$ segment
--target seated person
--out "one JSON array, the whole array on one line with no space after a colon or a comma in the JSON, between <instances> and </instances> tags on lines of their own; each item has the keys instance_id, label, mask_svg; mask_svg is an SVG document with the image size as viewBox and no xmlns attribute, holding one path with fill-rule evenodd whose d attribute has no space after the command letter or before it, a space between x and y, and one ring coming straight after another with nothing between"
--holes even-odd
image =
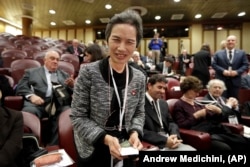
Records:
<instances>
[{"instance_id":1,"label":"seated person","mask_svg":"<svg viewBox=\"0 0 250 167\"><path fill-rule=\"evenodd\" d=\"M140 58L140 53L138 51L134 51L132 57L133 62L135 63L143 69L145 69L145 65L144 64Z\"/></svg>"},{"instance_id":2,"label":"seated person","mask_svg":"<svg viewBox=\"0 0 250 167\"><path fill-rule=\"evenodd\" d=\"M0 108L0 166L3 167L13 167L17 166L17 159L20 152L22 148L23 124L23 117L22 112L9 109L5 108L1 103ZM6 83L0 82L0 98L2 103L4 98L4 97L10 94L4 94L7 92L11 92L13 91L11 87L9 86L10 90L9 88L5 86L9 84L7 83ZM2 82L2 77L1 80Z\"/></svg>"},{"instance_id":3,"label":"seated person","mask_svg":"<svg viewBox=\"0 0 250 167\"><path fill-rule=\"evenodd\" d=\"M36 68L27 69L22 79L18 83L16 93L17 95L21 95L25 98L23 109L21 110L32 113L39 117L40 119L44 117L49 117L49 119L52 124L50 127L51 133L50 137L51 137L50 141L49 141L51 145L57 144L57 116L62 112L69 108L71 103L71 95L73 92L74 81L73 76L70 76L65 72L59 69L58 68L58 62L60 58L59 54L55 51L48 51L44 58L44 66ZM62 85L65 89L68 94L68 96L65 95L65 98L59 98L56 93L52 88L53 84Z\"/></svg>"},{"instance_id":4,"label":"seated person","mask_svg":"<svg viewBox=\"0 0 250 167\"><path fill-rule=\"evenodd\" d=\"M158 64L156 64L156 70L159 71L161 71L159 72L166 76L173 76L174 74L174 70L173 72L172 66L174 62L174 60L170 57L165 57L163 62L161 62Z\"/></svg>"},{"instance_id":5,"label":"seated person","mask_svg":"<svg viewBox=\"0 0 250 167\"><path fill-rule=\"evenodd\" d=\"M180 128L191 129L209 133L211 137L211 150L219 150L224 151L229 150L240 151L245 151L250 149L250 138L243 137L242 135L232 133L229 128L221 124L222 112L220 108L215 105L211 104L204 105L200 103L198 103L195 99L199 94L203 87L202 82L196 77L192 76L188 76L181 82L180 87L183 95L175 104L173 110L174 110L173 114L173 118Z\"/></svg>"},{"instance_id":6,"label":"seated person","mask_svg":"<svg viewBox=\"0 0 250 167\"><path fill-rule=\"evenodd\" d=\"M185 151L195 151L196 149L188 145L182 143L179 131L178 126L173 120L168 110L168 106L165 100L160 99L165 93L166 86L167 80L164 75L160 74L154 74L149 78L147 86L147 90L145 98L145 112L146 118L145 116L144 133L143 140L149 143L159 147L159 148L164 150Z\"/></svg>"},{"instance_id":7,"label":"seated person","mask_svg":"<svg viewBox=\"0 0 250 167\"><path fill-rule=\"evenodd\" d=\"M241 81L241 88L246 89L250 89L250 69L249 67L248 73L242 76Z\"/></svg>"},{"instance_id":8,"label":"seated person","mask_svg":"<svg viewBox=\"0 0 250 167\"><path fill-rule=\"evenodd\" d=\"M210 101L210 103L215 104L215 105L220 108L214 108L220 110L221 110L221 117L222 115L221 121L230 122L229 117L230 116L236 116L234 120L230 120L232 121L236 121L237 124L239 120L240 122L241 115L239 111L239 109L238 102L236 98L231 97L228 99L222 96L223 91L226 89L225 85L223 81L218 79L213 79L209 81L207 86L208 92L207 96L206 94L203 99L207 101Z\"/></svg>"}]
</instances>

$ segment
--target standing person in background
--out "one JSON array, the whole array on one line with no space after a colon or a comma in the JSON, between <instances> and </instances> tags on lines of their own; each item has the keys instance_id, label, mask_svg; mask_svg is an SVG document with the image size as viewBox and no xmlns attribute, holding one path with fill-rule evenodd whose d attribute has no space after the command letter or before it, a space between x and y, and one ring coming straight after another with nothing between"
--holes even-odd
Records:
<instances>
[{"instance_id":1,"label":"standing person in background","mask_svg":"<svg viewBox=\"0 0 250 167\"><path fill-rule=\"evenodd\" d=\"M83 61L83 51L79 45L79 41L77 39L73 39L72 41L72 45L68 47L66 51L69 52L69 53L74 55L78 57L79 59L79 61L80 65Z\"/></svg>"},{"instance_id":2,"label":"standing person in background","mask_svg":"<svg viewBox=\"0 0 250 167\"><path fill-rule=\"evenodd\" d=\"M220 46L221 50L227 49L226 48L227 41L226 40L222 40L220 44Z\"/></svg>"},{"instance_id":3,"label":"standing person in background","mask_svg":"<svg viewBox=\"0 0 250 167\"><path fill-rule=\"evenodd\" d=\"M152 38L148 46L148 48L152 51L153 55L153 58L155 62L155 64L158 64L160 62L161 50L163 43L161 39L159 37L159 33L155 33L154 36L153 40Z\"/></svg>"},{"instance_id":4,"label":"standing person in background","mask_svg":"<svg viewBox=\"0 0 250 167\"><path fill-rule=\"evenodd\" d=\"M179 71L180 75L185 76L186 72L186 69L190 68L189 65L191 62L191 55L189 54L188 53L186 49L184 49L178 58L179 62Z\"/></svg>"},{"instance_id":5,"label":"standing person in background","mask_svg":"<svg viewBox=\"0 0 250 167\"><path fill-rule=\"evenodd\" d=\"M110 167L116 162L123 163L123 167L134 167L134 159L122 156L120 151L122 142L127 141L130 145L136 149L141 150L143 147L140 139L143 135L143 127L145 119L144 105L145 95L145 82L146 78L142 72L128 65L129 60L138 46L142 36L142 22L141 18L137 12L131 10L127 10L119 14L114 15L111 19L106 28L105 35L109 48L109 56L107 58L88 64L81 69L76 83L74 89L72 105L72 112L70 116L72 121L74 132L74 137L78 155L77 165L80 166L92 167L97 166Z\"/></svg>"},{"instance_id":6,"label":"standing person in background","mask_svg":"<svg viewBox=\"0 0 250 167\"><path fill-rule=\"evenodd\" d=\"M199 52L195 53L194 56L193 60L194 62L194 66L192 71L192 75L195 76L201 80L203 84L203 88L206 88L206 86L208 82L210 79L209 66L211 66L211 55L210 46L207 44L203 44Z\"/></svg>"},{"instance_id":7,"label":"standing person in background","mask_svg":"<svg viewBox=\"0 0 250 167\"><path fill-rule=\"evenodd\" d=\"M163 36L161 38L162 42L161 53L160 61L164 61L163 60L167 53L167 48L168 46L166 38Z\"/></svg>"},{"instance_id":8,"label":"standing person in background","mask_svg":"<svg viewBox=\"0 0 250 167\"><path fill-rule=\"evenodd\" d=\"M228 90L224 91L223 96L227 98L232 97L238 98L238 94L241 84L241 77L244 72L248 69L248 60L245 52L241 50L235 48L237 41L236 36L232 35L231 35L227 37L226 49L222 50L216 52L213 57L212 66L213 68L216 72L215 78L222 80L225 84Z\"/></svg>"}]
</instances>

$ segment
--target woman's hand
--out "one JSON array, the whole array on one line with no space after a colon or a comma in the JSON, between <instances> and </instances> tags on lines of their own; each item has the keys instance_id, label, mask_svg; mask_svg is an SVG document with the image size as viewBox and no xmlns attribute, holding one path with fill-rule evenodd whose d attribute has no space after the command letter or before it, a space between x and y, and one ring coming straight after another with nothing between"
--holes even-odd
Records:
<instances>
[{"instance_id":1,"label":"woman's hand","mask_svg":"<svg viewBox=\"0 0 250 167\"><path fill-rule=\"evenodd\" d=\"M110 135L106 135L104 139L104 144L108 146L110 151L111 156L112 156L120 160L124 159L123 158L120 153L121 147L119 143L119 142L118 138L114 137Z\"/></svg>"}]
</instances>

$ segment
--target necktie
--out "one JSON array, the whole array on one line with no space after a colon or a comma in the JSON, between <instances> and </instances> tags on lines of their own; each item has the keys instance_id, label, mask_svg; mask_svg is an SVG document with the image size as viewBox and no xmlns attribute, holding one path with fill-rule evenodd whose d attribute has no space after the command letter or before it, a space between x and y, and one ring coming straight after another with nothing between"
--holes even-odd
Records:
<instances>
[{"instance_id":1,"label":"necktie","mask_svg":"<svg viewBox=\"0 0 250 167\"><path fill-rule=\"evenodd\" d=\"M233 51L229 50L229 58L230 62L232 58L232 52Z\"/></svg>"},{"instance_id":2,"label":"necktie","mask_svg":"<svg viewBox=\"0 0 250 167\"><path fill-rule=\"evenodd\" d=\"M50 72L51 76L51 78L50 78L52 83L56 84L57 82L58 84L58 80L56 72Z\"/></svg>"}]
</instances>

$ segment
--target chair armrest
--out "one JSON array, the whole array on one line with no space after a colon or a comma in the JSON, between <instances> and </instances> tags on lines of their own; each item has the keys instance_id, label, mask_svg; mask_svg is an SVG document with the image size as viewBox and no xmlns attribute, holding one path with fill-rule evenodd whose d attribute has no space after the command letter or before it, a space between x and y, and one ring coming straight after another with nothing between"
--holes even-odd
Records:
<instances>
[{"instance_id":1,"label":"chair armrest","mask_svg":"<svg viewBox=\"0 0 250 167\"><path fill-rule=\"evenodd\" d=\"M23 97L21 96L6 96L4 100L4 106L9 108L12 109L16 110L21 111L23 107Z\"/></svg>"},{"instance_id":2,"label":"chair armrest","mask_svg":"<svg viewBox=\"0 0 250 167\"><path fill-rule=\"evenodd\" d=\"M250 116L241 116L241 124L245 125L249 127L250 127Z\"/></svg>"},{"instance_id":3,"label":"chair armrest","mask_svg":"<svg viewBox=\"0 0 250 167\"><path fill-rule=\"evenodd\" d=\"M243 135L244 131L243 125L241 124L233 124L225 122L222 123L222 124L228 127L232 132L236 134L240 134Z\"/></svg>"},{"instance_id":4,"label":"chair armrest","mask_svg":"<svg viewBox=\"0 0 250 167\"><path fill-rule=\"evenodd\" d=\"M143 151L154 150L158 150L160 149L156 146L144 141L142 141L143 149L142 148Z\"/></svg>"},{"instance_id":5,"label":"chair armrest","mask_svg":"<svg viewBox=\"0 0 250 167\"><path fill-rule=\"evenodd\" d=\"M181 137L183 140L183 142L192 146L198 150L209 150L211 146L211 141L210 134L205 132L202 132L194 130L180 128L179 130L180 132Z\"/></svg>"}]
</instances>

